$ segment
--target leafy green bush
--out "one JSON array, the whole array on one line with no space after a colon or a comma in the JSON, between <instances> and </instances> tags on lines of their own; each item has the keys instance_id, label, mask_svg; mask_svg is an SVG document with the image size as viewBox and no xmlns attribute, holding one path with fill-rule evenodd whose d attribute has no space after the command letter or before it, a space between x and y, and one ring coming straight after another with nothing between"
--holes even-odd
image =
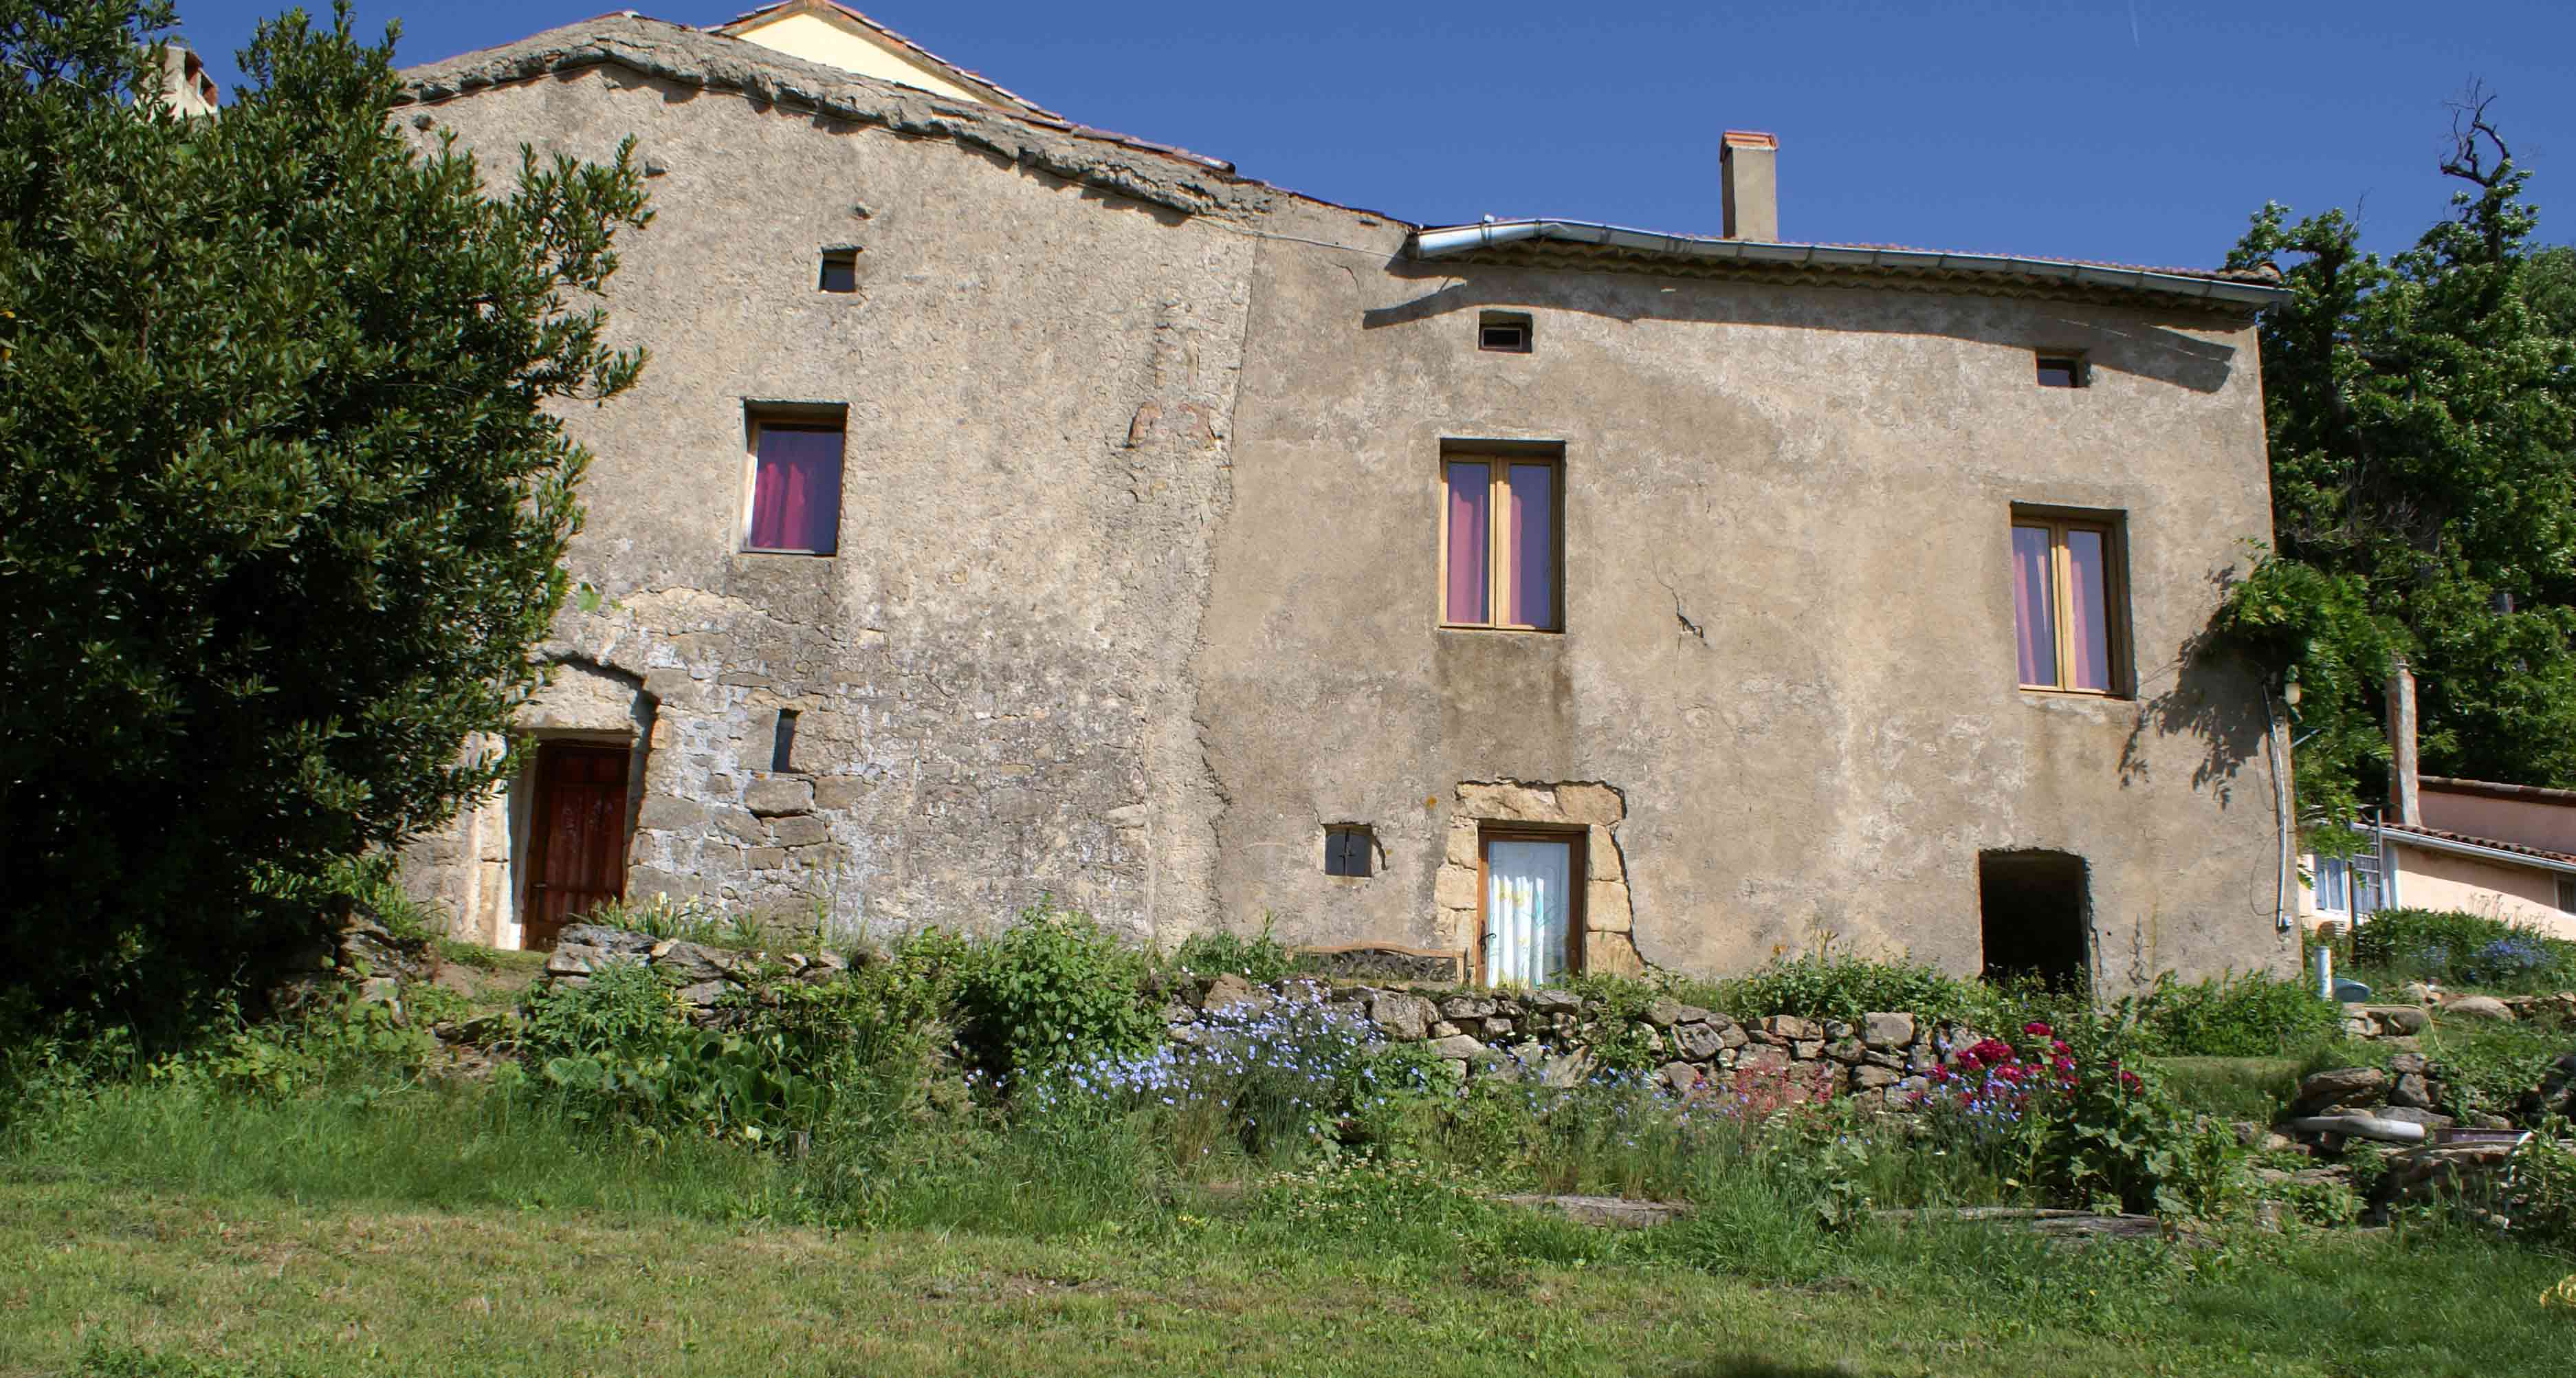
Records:
<instances>
[{"instance_id":1,"label":"leafy green bush","mask_svg":"<svg viewBox=\"0 0 2576 1378\"><path fill-rule=\"evenodd\" d=\"M0 149L0 563L10 587L0 604L0 773L10 784L11 895L0 911L0 970L59 1011L103 1000L137 1023L189 1020L241 964L345 900L338 867L435 824L509 772L504 753L470 746L503 733L545 668L532 656L568 592L562 558L580 517L574 490L589 456L564 433L565 403L614 397L634 382L643 358L607 347L600 295L616 268L615 233L645 223L643 171L624 148L607 167L529 154L492 189L464 149L422 148L390 113L400 88L390 51L297 11L262 25L241 60L245 83L216 118L181 118L159 99L159 57L139 41L170 18L153 0L10 8L57 19L0 22Z\"/></svg>"},{"instance_id":2,"label":"leafy green bush","mask_svg":"<svg viewBox=\"0 0 2576 1378\"><path fill-rule=\"evenodd\" d=\"M2535 1135L2514 1154L2511 1199L2506 1207L2514 1232L2537 1244L2576 1256L2576 1150L2566 1146L2576 1128L2563 1118L2551 1117L2536 1127Z\"/></svg>"},{"instance_id":3,"label":"leafy green bush","mask_svg":"<svg viewBox=\"0 0 2576 1378\"><path fill-rule=\"evenodd\" d=\"M2569 1035L2524 1023L2478 1024L2457 1020L2438 1027L2428 1047L2432 1077L2442 1086L2445 1102L2439 1109L2460 1118L2481 1113L2512 1117L2520 1113L2524 1097L2540 1085L2557 1058L2569 1051Z\"/></svg>"},{"instance_id":4,"label":"leafy green bush","mask_svg":"<svg viewBox=\"0 0 2576 1378\"><path fill-rule=\"evenodd\" d=\"M2387 984L2416 980L2518 993L2576 988L2576 943L2549 936L2523 924L2465 912L2393 909L2377 912L2356 927L2352 939L2354 966Z\"/></svg>"},{"instance_id":5,"label":"leafy green bush","mask_svg":"<svg viewBox=\"0 0 2576 1378\"><path fill-rule=\"evenodd\" d=\"M2302 982L2255 973L2227 975L2186 985L2167 974L2132 1006L2144 1054L2169 1057L2252 1057L2293 1055L2335 1035L2340 1027L2340 1007L2315 995Z\"/></svg>"},{"instance_id":6,"label":"leafy green bush","mask_svg":"<svg viewBox=\"0 0 2576 1378\"><path fill-rule=\"evenodd\" d=\"M1973 985L1925 964L1900 960L1879 961L1829 953L1815 953L1774 960L1751 974L1718 983L1715 993L1720 1011L1743 1021L1779 1014L1852 1022L1871 1012L1910 1012L1936 1019L1962 1018L1990 1003L1990 996Z\"/></svg>"},{"instance_id":7,"label":"leafy green bush","mask_svg":"<svg viewBox=\"0 0 2576 1378\"><path fill-rule=\"evenodd\" d=\"M1148 953L1119 942L1086 916L1042 905L1022 911L1017 922L989 941L972 946L955 989L965 1045L980 1067L999 1076L1065 1058L1141 1053L1160 1043L1164 1028L1145 995L1153 964Z\"/></svg>"},{"instance_id":8,"label":"leafy green bush","mask_svg":"<svg viewBox=\"0 0 2576 1378\"><path fill-rule=\"evenodd\" d=\"M1296 965L1295 954L1273 937L1271 919L1265 914L1262 930L1257 936L1248 937L1230 932L1198 933L1186 938L1172 957L1173 965L1197 974L1235 973L1257 983L1273 981L1293 973Z\"/></svg>"},{"instance_id":9,"label":"leafy green bush","mask_svg":"<svg viewBox=\"0 0 2576 1378\"><path fill-rule=\"evenodd\" d=\"M1611 1073L1640 1073L1662 1065L1671 1056L1646 1022L1649 1007L1660 998L1695 1004L1699 990L1684 991L1676 981L1650 982L1618 975L1578 974L1564 981L1565 987L1595 1007L1592 1033L1587 1037L1596 1069Z\"/></svg>"},{"instance_id":10,"label":"leafy green bush","mask_svg":"<svg viewBox=\"0 0 2576 1378\"><path fill-rule=\"evenodd\" d=\"M435 1050L437 1042L420 1028L404 1023L384 1004L358 1000L350 990L333 990L292 1018L253 1024L229 1013L215 1032L186 1049L164 1055L143 1069L148 1080L198 1087L231 1095L283 1099L322 1089L415 1077Z\"/></svg>"}]
</instances>

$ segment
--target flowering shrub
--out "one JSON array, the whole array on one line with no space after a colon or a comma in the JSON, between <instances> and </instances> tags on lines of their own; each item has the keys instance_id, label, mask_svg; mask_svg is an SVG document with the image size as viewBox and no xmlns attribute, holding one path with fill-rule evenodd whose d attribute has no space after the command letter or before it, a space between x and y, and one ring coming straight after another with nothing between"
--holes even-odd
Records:
<instances>
[{"instance_id":1,"label":"flowering shrub","mask_svg":"<svg viewBox=\"0 0 2576 1378\"><path fill-rule=\"evenodd\" d=\"M1367 1022L1308 998L1260 1008L1244 1006L1203 1016L1191 1042L1170 1041L1136 1052L1108 1051L1046 1063L1017 1078L994 1080L1023 1115L1145 1112L1164 1126L1177 1162L1188 1166L1229 1140L1259 1157L1322 1141L1353 1119L1370 1115L1391 1099L1429 1094L1444 1069L1415 1050L1397 1051Z\"/></svg>"},{"instance_id":2,"label":"flowering shrub","mask_svg":"<svg viewBox=\"0 0 2576 1378\"><path fill-rule=\"evenodd\" d=\"M2214 1131L2194 1132L2183 1116L2123 1061L2121 1037L2107 1020L2070 1026L2065 1037L2045 1021L2024 1024L2018 1041L1987 1037L1960 1051L1930 1074L1931 1085L1913 1098L1939 1136L1957 1150L1982 1160L2007 1186L2021 1188L2050 1201L2082 1208L2114 1202L2119 1209L2186 1215L2204 1208L2216 1188L2228 1146Z\"/></svg>"},{"instance_id":3,"label":"flowering shrub","mask_svg":"<svg viewBox=\"0 0 2576 1378\"><path fill-rule=\"evenodd\" d=\"M2353 932L2351 958L2367 979L2392 985L2409 978L2507 991L2536 991L2576 984L2576 944L2509 921L2470 913L2395 909L2376 912Z\"/></svg>"}]
</instances>

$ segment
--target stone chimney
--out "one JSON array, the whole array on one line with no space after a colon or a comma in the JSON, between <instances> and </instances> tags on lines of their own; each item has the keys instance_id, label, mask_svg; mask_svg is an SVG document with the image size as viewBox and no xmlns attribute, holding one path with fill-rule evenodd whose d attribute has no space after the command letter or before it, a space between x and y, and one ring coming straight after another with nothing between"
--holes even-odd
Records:
<instances>
[{"instance_id":1,"label":"stone chimney","mask_svg":"<svg viewBox=\"0 0 2576 1378\"><path fill-rule=\"evenodd\" d=\"M1758 131L1726 130L1722 138L1721 167L1723 186L1723 237L1730 239L1775 241L1779 238L1777 213L1776 164L1778 141L1774 135Z\"/></svg>"},{"instance_id":2,"label":"stone chimney","mask_svg":"<svg viewBox=\"0 0 2576 1378\"><path fill-rule=\"evenodd\" d=\"M2391 748L2389 810L2394 822L2407 826L2422 826L2417 745L2416 684L2410 668L2401 657L2395 661L2386 688L2388 740Z\"/></svg>"},{"instance_id":3,"label":"stone chimney","mask_svg":"<svg viewBox=\"0 0 2576 1378\"><path fill-rule=\"evenodd\" d=\"M178 41L170 41L164 47L162 66L163 93L174 113L184 116L216 114L219 102L218 87L206 73L200 57Z\"/></svg>"}]
</instances>

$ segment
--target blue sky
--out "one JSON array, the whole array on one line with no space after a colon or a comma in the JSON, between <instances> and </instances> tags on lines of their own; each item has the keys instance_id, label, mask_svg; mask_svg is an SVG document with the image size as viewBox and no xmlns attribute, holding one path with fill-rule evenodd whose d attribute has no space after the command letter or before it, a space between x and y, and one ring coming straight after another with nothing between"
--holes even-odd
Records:
<instances>
[{"instance_id":1,"label":"blue sky","mask_svg":"<svg viewBox=\"0 0 2576 1378\"><path fill-rule=\"evenodd\" d=\"M2372 248L2400 249L2444 208L2445 103L2474 76L2500 94L2495 110L2521 161L2533 168L2546 241L2576 240L2576 46L2576 5L2565 1L1955 0L1583 5L1502 0L1443 6L1313 0L1295 5L881 1L857 6L927 48L1081 121L1235 161L1247 176L1420 222L1547 214L1681 232L1718 232L1717 139L1730 126L1779 134L1782 237L2188 265L2215 264L2266 198L2303 210L2360 206ZM356 9L362 34L401 18L400 62L428 62L599 13L616 0L366 0ZM282 0L179 0L184 31L230 88L233 52ZM749 4L667 0L640 12L683 23L715 25Z\"/></svg>"}]
</instances>

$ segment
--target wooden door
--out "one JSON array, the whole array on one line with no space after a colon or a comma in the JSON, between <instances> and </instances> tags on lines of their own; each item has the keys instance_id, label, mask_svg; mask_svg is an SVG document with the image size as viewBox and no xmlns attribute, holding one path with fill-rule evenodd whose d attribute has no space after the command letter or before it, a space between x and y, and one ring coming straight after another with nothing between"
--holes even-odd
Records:
<instances>
[{"instance_id":1,"label":"wooden door","mask_svg":"<svg viewBox=\"0 0 2576 1378\"><path fill-rule=\"evenodd\" d=\"M523 947L552 950L563 927L597 905L622 898L626 861L627 747L548 742L539 745L523 924Z\"/></svg>"}]
</instances>

